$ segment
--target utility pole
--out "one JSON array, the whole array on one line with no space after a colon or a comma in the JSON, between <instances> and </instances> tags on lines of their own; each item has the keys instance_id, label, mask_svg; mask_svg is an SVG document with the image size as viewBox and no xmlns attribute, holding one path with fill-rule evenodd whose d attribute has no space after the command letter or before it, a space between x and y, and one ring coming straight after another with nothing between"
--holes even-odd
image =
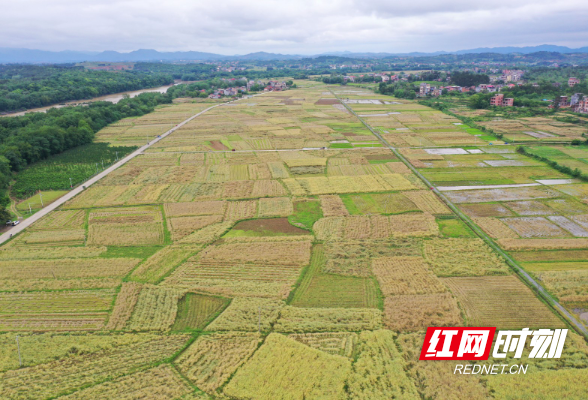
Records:
<instances>
[{"instance_id":1,"label":"utility pole","mask_svg":"<svg viewBox=\"0 0 588 400\"><path fill-rule=\"evenodd\" d=\"M118 161L118 153L116 150L115 154L116 152L116 161Z\"/></svg>"},{"instance_id":2,"label":"utility pole","mask_svg":"<svg viewBox=\"0 0 588 400\"><path fill-rule=\"evenodd\" d=\"M104 171L104 162L102 159L102 167Z\"/></svg>"},{"instance_id":3,"label":"utility pole","mask_svg":"<svg viewBox=\"0 0 588 400\"><path fill-rule=\"evenodd\" d=\"M19 340L19 336L17 334L16 337L17 346L18 350L19 360L20 367L22 367L22 360L21 356Z\"/></svg>"},{"instance_id":4,"label":"utility pole","mask_svg":"<svg viewBox=\"0 0 588 400\"><path fill-rule=\"evenodd\" d=\"M43 201L42 198L42 192L40 192L40 199L42 207L44 207Z\"/></svg>"},{"instance_id":5,"label":"utility pole","mask_svg":"<svg viewBox=\"0 0 588 400\"><path fill-rule=\"evenodd\" d=\"M70 182L70 188L73 188L72 179L71 177L69 178Z\"/></svg>"},{"instance_id":6,"label":"utility pole","mask_svg":"<svg viewBox=\"0 0 588 400\"><path fill-rule=\"evenodd\" d=\"M28 203L29 209L30 214L32 214L32 212L31 208L30 203Z\"/></svg>"}]
</instances>

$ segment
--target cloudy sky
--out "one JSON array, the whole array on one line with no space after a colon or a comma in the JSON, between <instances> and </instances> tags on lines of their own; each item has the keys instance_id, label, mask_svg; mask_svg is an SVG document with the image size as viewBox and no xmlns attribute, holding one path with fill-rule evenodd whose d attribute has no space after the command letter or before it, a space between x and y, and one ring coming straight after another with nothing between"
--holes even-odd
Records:
<instances>
[{"instance_id":1,"label":"cloudy sky","mask_svg":"<svg viewBox=\"0 0 588 400\"><path fill-rule=\"evenodd\" d=\"M520 0L516 1L436 0L333 0L329 1L315 0L90 0L0 0L0 47L40 49L44 50L129 51L145 48L167 51L193 50L226 54L242 54L259 51L299 54L313 54L330 51L345 51L396 52L454 50L484 47L554 44L579 47L588 45L588 2L576 0Z\"/></svg>"}]
</instances>

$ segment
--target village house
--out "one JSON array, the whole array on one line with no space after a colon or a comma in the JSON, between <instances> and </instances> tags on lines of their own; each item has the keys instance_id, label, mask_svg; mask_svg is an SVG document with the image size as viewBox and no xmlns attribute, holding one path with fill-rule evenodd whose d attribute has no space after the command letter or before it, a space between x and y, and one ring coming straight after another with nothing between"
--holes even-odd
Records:
<instances>
[{"instance_id":1,"label":"village house","mask_svg":"<svg viewBox=\"0 0 588 400\"><path fill-rule=\"evenodd\" d=\"M420 96L426 96L431 90L431 85L423 82L423 83L420 84L419 91Z\"/></svg>"},{"instance_id":2,"label":"village house","mask_svg":"<svg viewBox=\"0 0 588 400\"><path fill-rule=\"evenodd\" d=\"M575 104L573 108L573 111L580 113L588 113L588 96L584 96L583 99L578 101L579 102Z\"/></svg>"},{"instance_id":3,"label":"village house","mask_svg":"<svg viewBox=\"0 0 588 400\"><path fill-rule=\"evenodd\" d=\"M572 107L576 105L585 97L583 93L576 93L570 97L570 106L572 106Z\"/></svg>"},{"instance_id":4,"label":"village house","mask_svg":"<svg viewBox=\"0 0 588 400\"><path fill-rule=\"evenodd\" d=\"M504 94L495 94L490 100L490 105L493 106L505 106L512 107L514 102L514 98L504 98Z\"/></svg>"},{"instance_id":5,"label":"village house","mask_svg":"<svg viewBox=\"0 0 588 400\"><path fill-rule=\"evenodd\" d=\"M575 85L580 83L580 80L578 78L574 77L570 77L568 80L568 86L570 87L574 87Z\"/></svg>"}]
</instances>

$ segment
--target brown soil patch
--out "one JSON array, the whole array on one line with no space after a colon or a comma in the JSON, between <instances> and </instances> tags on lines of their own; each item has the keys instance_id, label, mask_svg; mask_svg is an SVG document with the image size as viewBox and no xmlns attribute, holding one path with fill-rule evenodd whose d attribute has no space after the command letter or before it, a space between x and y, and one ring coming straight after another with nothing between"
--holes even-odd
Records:
<instances>
[{"instance_id":1,"label":"brown soil patch","mask_svg":"<svg viewBox=\"0 0 588 400\"><path fill-rule=\"evenodd\" d=\"M310 234L308 231L294 226L289 223L287 218L271 218L269 219L260 219L244 221L240 222L234 226L233 230L239 230L256 232L261 233L278 233L290 235L301 235Z\"/></svg>"},{"instance_id":2,"label":"brown soil patch","mask_svg":"<svg viewBox=\"0 0 588 400\"><path fill-rule=\"evenodd\" d=\"M357 135L351 132L343 132L342 134L347 137L350 137L355 136Z\"/></svg>"},{"instance_id":3,"label":"brown soil patch","mask_svg":"<svg viewBox=\"0 0 588 400\"><path fill-rule=\"evenodd\" d=\"M211 147L216 150L229 150L229 148L227 147L219 141L215 140L214 140L212 141L211 142Z\"/></svg>"},{"instance_id":4,"label":"brown soil patch","mask_svg":"<svg viewBox=\"0 0 588 400\"><path fill-rule=\"evenodd\" d=\"M319 99L316 103L315 101L315 105L327 105L340 104L339 101L340 100L334 99L324 98L326 99Z\"/></svg>"}]
</instances>

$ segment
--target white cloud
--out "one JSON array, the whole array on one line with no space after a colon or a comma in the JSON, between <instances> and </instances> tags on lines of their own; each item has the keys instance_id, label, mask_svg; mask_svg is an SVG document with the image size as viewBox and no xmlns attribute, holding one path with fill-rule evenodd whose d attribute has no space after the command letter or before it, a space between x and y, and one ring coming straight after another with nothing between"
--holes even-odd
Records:
<instances>
[{"instance_id":1,"label":"white cloud","mask_svg":"<svg viewBox=\"0 0 588 400\"><path fill-rule=\"evenodd\" d=\"M454 50L466 48L516 45L558 44L576 47L587 45L588 31L588 3L577 1L520 0L516 2L456 0L437 1L429 0L398 1L382 0L296 0L292 1L258 0L191 1L187 0L94 0L90 1L68 0L22 0L0 4L0 47L22 47L52 50L109 50L128 51L140 48L152 48L163 51L192 50L236 54L260 51L307 54L336 50L401 52L416 51Z\"/></svg>"}]
</instances>

